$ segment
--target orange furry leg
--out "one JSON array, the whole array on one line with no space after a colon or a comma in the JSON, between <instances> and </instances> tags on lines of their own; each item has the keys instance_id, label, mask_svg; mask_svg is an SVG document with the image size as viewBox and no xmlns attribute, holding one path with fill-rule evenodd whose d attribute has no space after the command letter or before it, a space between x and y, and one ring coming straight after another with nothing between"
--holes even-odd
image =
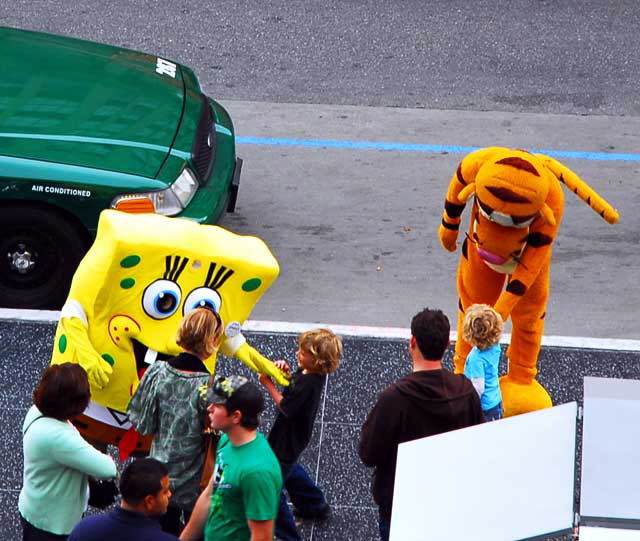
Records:
<instances>
[{"instance_id":1,"label":"orange furry leg","mask_svg":"<svg viewBox=\"0 0 640 541\"><path fill-rule=\"evenodd\" d=\"M509 416L551 407L552 403L549 394L536 380L538 358L544 326L544 319L549 290L549 279L550 259L544 263L536 280L515 307L511 315L512 321L512 332L510 345L507 351L507 356L509 360L509 367L507 375L501 378L501 387L505 412L505 416Z\"/></svg>"},{"instance_id":2,"label":"orange furry leg","mask_svg":"<svg viewBox=\"0 0 640 541\"><path fill-rule=\"evenodd\" d=\"M543 265L537 278L523 297L516 305L511 313L512 325L512 333L510 345L507 352L509 360L509 373L516 380L526 384L531 382L537 374L537 364L544 327L544 320L549 290L549 260Z\"/></svg>"}]
</instances>

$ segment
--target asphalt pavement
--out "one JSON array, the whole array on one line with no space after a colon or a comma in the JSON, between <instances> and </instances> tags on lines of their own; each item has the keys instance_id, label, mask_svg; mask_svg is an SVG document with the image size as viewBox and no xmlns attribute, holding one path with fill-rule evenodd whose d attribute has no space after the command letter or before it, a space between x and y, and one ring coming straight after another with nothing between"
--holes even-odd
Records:
<instances>
[{"instance_id":1,"label":"asphalt pavement","mask_svg":"<svg viewBox=\"0 0 640 541\"><path fill-rule=\"evenodd\" d=\"M603 2L596 0L514 0L392 1L370 0L233 0L225 2L206 0L84 0L60 3L54 0L17 0L0 2L0 24L81 37L150 52L193 66L212 95L225 99L269 102L331 104L412 108L586 114L638 115L640 106L636 96L640 75L640 36L637 31L640 6L635 0Z\"/></svg>"},{"instance_id":2,"label":"asphalt pavement","mask_svg":"<svg viewBox=\"0 0 640 541\"><path fill-rule=\"evenodd\" d=\"M621 219L615 226L606 223L576 196L565 189L565 212L554 247L545 333L550 335L637 339L635 315L640 302L640 289L634 286L636 269L640 266L640 217L636 211L640 201L640 184L636 181L640 166L640 119L636 117L587 116L497 112L437 111L344 106L226 102L235 120L240 142L238 151L245 159L236 214L226 215L221 224L239 233L257 235L266 241L281 264L281 275L254 310L253 319L406 327L413 315L424 306L439 307L454 321L457 316L456 270L460 253L445 253L437 238L446 189L460 159L473 147L499 145L554 153L620 211ZM462 236L469 220L469 209L463 216Z\"/></svg>"},{"instance_id":3,"label":"asphalt pavement","mask_svg":"<svg viewBox=\"0 0 640 541\"><path fill-rule=\"evenodd\" d=\"M637 51L640 40L634 24L640 17L640 5L635 2L427 2L195 2L184 0L178 3L113 0L64 4L44 0L0 5L0 23L70 35L143 50L186 63L196 70L206 91L229 108L236 126L239 154L245 159L236 214L225 216L221 224L239 233L261 236L281 262L282 274L253 313L254 319L403 327L422 306L437 306L455 319L457 303L454 275L459 256L444 252L436 239L444 195L458 162L470 148L495 145L559 152L561 160L620 210L621 223L610 227L574 196L567 192L565 216L555 243L546 329L548 335L635 339L635 310L640 302L640 289L634 286L640 230L638 174L640 170L640 123L635 89L640 85Z\"/></svg>"}]
</instances>

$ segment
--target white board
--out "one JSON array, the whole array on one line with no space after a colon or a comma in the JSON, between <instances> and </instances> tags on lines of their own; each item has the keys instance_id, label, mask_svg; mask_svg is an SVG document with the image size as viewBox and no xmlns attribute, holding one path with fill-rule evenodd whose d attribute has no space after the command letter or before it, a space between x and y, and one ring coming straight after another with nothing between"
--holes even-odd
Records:
<instances>
[{"instance_id":1,"label":"white board","mask_svg":"<svg viewBox=\"0 0 640 541\"><path fill-rule=\"evenodd\" d=\"M574 516L575 441L577 404L573 403L405 443L399 445L391 528L391 541L514 541L572 529Z\"/></svg>"},{"instance_id":2,"label":"white board","mask_svg":"<svg viewBox=\"0 0 640 541\"><path fill-rule=\"evenodd\" d=\"M617 528L627 521L631 523L640 520L640 381L606 378L584 377L584 407L580 514L582 524L593 524L613 519Z\"/></svg>"}]
</instances>

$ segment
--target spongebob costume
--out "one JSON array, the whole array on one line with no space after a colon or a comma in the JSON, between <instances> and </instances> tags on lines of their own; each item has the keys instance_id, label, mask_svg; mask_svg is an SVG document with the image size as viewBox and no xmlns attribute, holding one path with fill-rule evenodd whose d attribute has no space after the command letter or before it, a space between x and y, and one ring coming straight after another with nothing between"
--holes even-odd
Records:
<instances>
[{"instance_id":1,"label":"spongebob costume","mask_svg":"<svg viewBox=\"0 0 640 541\"><path fill-rule=\"evenodd\" d=\"M224 355L236 357L256 372L267 374L283 385L288 383L285 375L272 363L248 344L241 332L241 327L262 295L273 283L279 272L278 263L264 242L256 237L236 235L220 227L151 214L132 215L113 210L101 212L96 240L81 262L73 278L68 299L62 309L53 347L52 364L67 362L78 363L87 371L91 388L91 404L75 424L87 439L102 444L120 444L125 432L132 430L126 413L128 403L146 368L160 353L170 357L183 351L175 342L176 332L183 315L200 306L208 306L219 313L224 327L224 335L219 350ZM217 351L204 363L212 374L215 370ZM138 450L147 450L151 442L149 436L135 443Z\"/></svg>"},{"instance_id":2,"label":"spongebob costume","mask_svg":"<svg viewBox=\"0 0 640 541\"><path fill-rule=\"evenodd\" d=\"M454 361L456 373L463 373L465 362L471 347L462 337L464 312L472 303L483 303L493 306L505 321L511 316L512 332L507 354L509 364L508 373L500 379L505 417L552 406L550 395L535 379L549 291L549 275L553 243L561 221L564 206L563 183L605 220L613 225L619 220L618 214L610 205L568 168L549 156L499 147L489 147L472 152L461 161L447 191L442 222L439 228L439 236L442 246L449 251L455 251L462 213L468 200L475 194L468 233L462 245L462 252L457 273L457 288L459 296L459 309Z\"/></svg>"}]
</instances>

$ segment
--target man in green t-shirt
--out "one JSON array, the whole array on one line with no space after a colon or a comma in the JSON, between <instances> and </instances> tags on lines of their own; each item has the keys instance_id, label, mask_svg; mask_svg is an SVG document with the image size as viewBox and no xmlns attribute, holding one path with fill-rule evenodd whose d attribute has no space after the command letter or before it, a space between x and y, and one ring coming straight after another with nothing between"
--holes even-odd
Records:
<instances>
[{"instance_id":1,"label":"man in green t-shirt","mask_svg":"<svg viewBox=\"0 0 640 541\"><path fill-rule=\"evenodd\" d=\"M264 405L264 399L259 388L242 376L216 377L208 393L209 403L208 410L212 428L219 430L223 433L217 448L215 469L210 482L197 501L190 520L180 536L181 540L197 540L202 538L203 532L205 541L272 541L274 522L277 514L282 482L280 466L266 439L257 430Z\"/></svg>"}]
</instances>

